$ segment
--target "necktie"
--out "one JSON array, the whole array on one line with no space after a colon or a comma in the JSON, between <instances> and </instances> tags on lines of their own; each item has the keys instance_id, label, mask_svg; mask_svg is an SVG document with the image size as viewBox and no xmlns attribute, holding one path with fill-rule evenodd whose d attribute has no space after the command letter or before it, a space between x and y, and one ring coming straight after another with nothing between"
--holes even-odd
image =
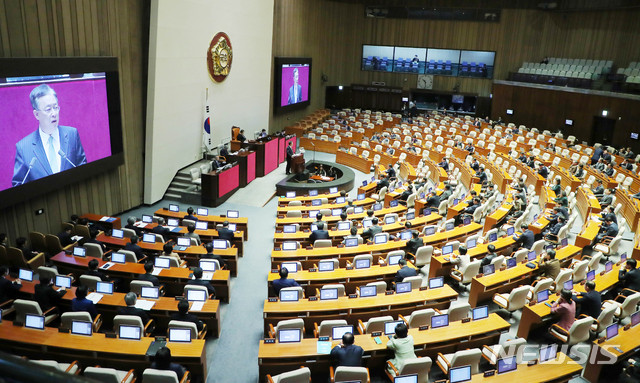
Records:
<instances>
[{"instance_id":1,"label":"necktie","mask_svg":"<svg viewBox=\"0 0 640 383\"><path fill-rule=\"evenodd\" d=\"M50 135L48 139L48 143L47 154L49 158L50 168L51 166L52 172L52 173L56 173L60 171L59 166L57 155L55 151L53 140L54 142L54 140L52 135Z\"/></svg>"}]
</instances>

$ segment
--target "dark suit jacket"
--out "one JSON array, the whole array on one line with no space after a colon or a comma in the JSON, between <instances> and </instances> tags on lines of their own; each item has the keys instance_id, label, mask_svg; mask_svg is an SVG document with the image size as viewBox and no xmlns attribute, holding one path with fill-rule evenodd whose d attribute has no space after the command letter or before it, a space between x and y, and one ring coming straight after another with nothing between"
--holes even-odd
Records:
<instances>
[{"instance_id":1,"label":"dark suit jacket","mask_svg":"<svg viewBox=\"0 0 640 383\"><path fill-rule=\"evenodd\" d=\"M187 215L184 216L183 219L191 220L195 221L199 221L198 220L195 216L187 214Z\"/></svg>"},{"instance_id":2,"label":"dark suit jacket","mask_svg":"<svg viewBox=\"0 0 640 383\"><path fill-rule=\"evenodd\" d=\"M39 304L42 311L45 311L58 304L66 292L65 290L58 292L53 289L51 285L47 285L38 284L34 286L34 298Z\"/></svg>"},{"instance_id":3,"label":"dark suit jacket","mask_svg":"<svg viewBox=\"0 0 640 383\"><path fill-rule=\"evenodd\" d=\"M218 231L218 236L220 239L224 239L229 241L231 242L234 238L234 232L226 228L219 228Z\"/></svg>"},{"instance_id":4,"label":"dark suit jacket","mask_svg":"<svg viewBox=\"0 0 640 383\"><path fill-rule=\"evenodd\" d=\"M108 277L102 272L98 270L88 270L83 274L86 275L99 277L102 281L109 281Z\"/></svg>"},{"instance_id":5,"label":"dark suit jacket","mask_svg":"<svg viewBox=\"0 0 640 383\"><path fill-rule=\"evenodd\" d=\"M291 86L289 90L289 94L287 104L292 104L297 103L302 101L302 88L300 84L295 85L295 84ZM294 88L297 88L297 95L294 94L295 91Z\"/></svg>"},{"instance_id":6,"label":"dark suit jacket","mask_svg":"<svg viewBox=\"0 0 640 383\"><path fill-rule=\"evenodd\" d=\"M20 185L28 170L32 157L37 159L27 177L25 183L53 174L48 160L46 154L46 150L40 138L39 127L36 130L19 141L16 145L16 153L14 165L14 171L12 179L12 186ZM65 153L69 161L64 158L60 158L60 172L74 167L68 162L71 161L76 167L87 163L86 156L77 130L72 127L62 126L58 126L60 137L60 150Z\"/></svg>"},{"instance_id":7,"label":"dark suit jacket","mask_svg":"<svg viewBox=\"0 0 640 383\"><path fill-rule=\"evenodd\" d=\"M191 322L195 324L196 324L198 331L201 331L203 327L203 322L195 315L190 313L182 314L178 312L179 313L174 313L170 315L170 320L174 320L187 322Z\"/></svg>"},{"instance_id":8,"label":"dark suit jacket","mask_svg":"<svg viewBox=\"0 0 640 383\"><path fill-rule=\"evenodd\" d=\"M382 227L378 225L373 225L363 231L362 235L363 239L373 238L374 235L382 232Z\"/></svg>"},{"instance_id":9,"label":"dark suit jacket","mask_svg":"<svg viewBox=\"0 0 640 383\"><path fill-rule=\"evenodd\" d=\"M286 150L286 154L287 160L291 160L291 158L294 154L292 147L287 146Z\"/></svg>"},{"instance_id":10,"label":"dark suit jacket","mask_svg":"<svg viewBox=\"0 0 640 383\"><path fill-rule=\"evenodd\" d=\"M330 237L328 231L324 230L316 230L311 233L309 237L309 241L313 244L317 239L330 239Z\"/></svg>"},{"instance_id":11,"label":"dark suit jacket","mask_svg":"<svg viewBox=\"0 0 640 383\"><path fill-rule=\"evenodd\" d=\"M527 230L519 236L515 241L516 245L521 244L521 246L530 250L533 245L534 241L534 234L531 230Z\"/></svg>"},{"instance_id":12,"label":"dark suit jacket","mask_svg":"<svg viewBox=\"0 0 640 383\"><path fill-rule=\"evenodd\" d=\"M295 280L291 279L286 279L280 278L273 281L272 284L273 289L276 294L279 294L279 292L282 288L299 286L299 285Z\"/></svg>"},{"instance_id":13,"label":"dark suit jacket","mask_svg":"<svg viewBox=\"0 0 640 383\"><path fill-rule=\"evenodd\" d=\"M142 274L137 277L136 280L148 281L153 283L154 286L158 286L160 285L159 280L157 277L149 273L144 273L146 274Z\"/></svg>"},{"instance_id":14,"label":"dark suit jacket","mask_svg":"<svg viewBox=\"0 0 640 383\"><path fill-rule=\"evenodd\" d=\"M215 289L211 284L209 281L200 279L192 279L187 282L187 284L194 285L204 286L208 289L208 294L213 294L215 297Z\"/></svg>"},{"instance_id":15,"label":"dark suit jacket","mask_svg":"<svg viewBox=\"0 0 640 383\"><path fill-rule=\"evenodd\" d=\"M487 253L487 254L481 261L481 267L483 267L489 265L494 258L498 256L497 255L496 253ZM482 273L482 270L481 271Z\"/></svg>"},{"instance_id":16,"label":"dark suit jacket","mask_svg":"<svg viewBox=\"0 0 640 383\"><path fill-rule=\"evenodd\" d=\"M580 309L576 312L576 316L583 314L591 316L592 318L597 319L600 314L601 310L602 301L601 294L597 291L593 290L586 293L581 293L578 295L573 297L573 300L578 304L580 304Z\"/></svg>"},{"instance_id":17,"label":"dark suit jacket","mask_svg":"<svg viewBox=\"0 0 640 383\"><path fill-rule=\"evenodd\" d=\"M97 311L94 303L90 300L85 298L83 299L73 298L71 304L71 311L76 312L85 311L90 313L91 317L95 319L97 315Z\"/></svg>"},{"instance_id":18,"label":"dark suit jacket","mask_svg":"<svg viewBox=\"0 0 640 383\"><path fill-rule=\"evenodd\" d=\"M22 286L22 285L13 282L3 277L0 277L0 303L4 302L5 300L14 298Z\"/></svg>"},{"instance_id":19,"label":"dark suit jacket","mask_svg":"<svg viewBox=\"0 0 640 383\"><path fill-rule=\"evenodd\" d=\"M418 248L424 245L424 243L423 238L417 237L419 238L413 238L408 241L407 242L406 247L406 251L414 255L416 254Z\"/></svg>"},{"instance_id":20,"label":"dark suit jacket","mask_svg":"<svg viewBox=\"0 0 640 383\"><path fill-rule=\"evenodd\" d=\"M71 238L71 234L64 231L63 231L58 234L57 235L59 239L62 246L63 247L65 247L73 243L74 242Z\"/></svg>"},{"instance_id":21,"label":"dark suit jacket","mask_svg":"<svg viewBox=\"0 0 640 383\"><path fill-rule=\"evenodd\" d=\"M384 178L379 180L378 181L376 186L376 190L378 191L382 189L384 187L388 187L389 185L388 179Z\"/></svg>"},{"instance_id":22,"label":"dark suit jacket","mask_svg":"<svg viewBox=\"0 0 640 383\"><path fill-rule=\"evenodd\" d=\"M137 258L140 259L144 257L145 256L142 249L139 245L130 243L128 243L124 246L124 248L122 249L131 251L135 253Z\"/></svg>"},{"instance_id":23,"label":"dark suit jacket","mask_svg":"<svg viewBox=\"0 0 640 383\"><path fill-rule=\"evenodd\" d=\"M163 226L158 225L151 230L153 234L154 233L159 234L163 236L164 237L170 233L170 229ZM166 238L165 239L166 241Z\"/></svg>"},{"instance_id":24,"label":"dark suit jacket","mask_svg":"<svg viewBox=\"0 0 640 383\"><path fill-rule=\"evenodd\" d=\"M356 345L350 345L345 347L335 346L331 351L331 358L334 366L337 367L341 366L354 367L362 367L362 358L364 350L360 346Z\"/></svg>"},{"instance_id":25,"label":"dark suit jacket","mask_svg":"<svg viewBox=\"0 0 640 383\"><path fill-rule=\"evenodd\" d=\"M556 259L549 260L551 261L541 263L539 268L541 272L541 276L551 278L555 280L558 275L560 271L560 262Z\"/></svg>"},{"instance_id":26,"label":"dark suit jacket","mask_svg":"<svg viewBox=\"0 0 640 383\"><path fill-rule=\"evenodd\" d=\"M604 187L601 185L597 186L592 190L592 191L595 196L602 196L604 193Z\"/></svg>"},{"instance_id":27,"label":"dark suit jacket","mask_svg":"<svg viewBox=\"0 0 640 383\"><path fill-rule=\"evenodd\" d=\"M415 269L411 268L408 266L404 266L400 269L399 269L395 277L395 281L398 282L402 282L403 279L407 277L415 276L417 275L417 271Z\"/></svg>"},{"instance_id":28,"label":"dark suit jacket","mask_svg":"<svg viewBox=\"0 0 640 383\"><path fill-rule=\"evenodd\" d=\"M619 275L619 279L623 284L623 288L628 288L635 291L640 291L640 269L636 268L627 272L626 270L620 270Z\"/></svg>"},{"instance_id":29,"label":"dark suit jacket","mask_svg":"<svg viewBox=\"0 0 640 383\"><path fill-rule=\"evenodd\" d=\"M144 326L148 322L150 318L146 311L142 309L137 308L133 306L129 306L125 307L122 307L117 310L117 315L129 315L136 316L140 317Z\"/></svg>"},{"instance_id":30,"label":"dark suit jacket","mask_svg":"<svg viewBox=\"0 0 640 383\"><path fill-rule=\"evenodd\" d=\"M438 208L441 202L440 197L436 195L435 195L432 197L428 198L426 202L427 202L426 206L432 208Z\"/></svg>"}]
</instances>

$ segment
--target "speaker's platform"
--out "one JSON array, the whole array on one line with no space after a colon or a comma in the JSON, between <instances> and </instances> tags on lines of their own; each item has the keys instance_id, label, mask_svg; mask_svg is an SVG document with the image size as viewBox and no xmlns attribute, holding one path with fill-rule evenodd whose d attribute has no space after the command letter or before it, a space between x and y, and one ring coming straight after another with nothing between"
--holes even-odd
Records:
<instances>
[{"instance_id":1,"label":"speaker's platform","mask_svg":"<svg viewBox=\"0 0 640 383\"><path fill-rule=\"evenodd\" d=\"M289 191L295 191L297 195L307 195L310 190L317 190L320 194L329 192L330 188L336 187L340 190L350 191L354 185L355 173L349 167L334 163L322 161L310 161L305 164L305 173L291 174L276 184L276 195L283 196ZM329 182L317 181L309 178L316 172L317 167L322 167L328 175L335 172L334 180Z\"/></svg>"}]
</instances>

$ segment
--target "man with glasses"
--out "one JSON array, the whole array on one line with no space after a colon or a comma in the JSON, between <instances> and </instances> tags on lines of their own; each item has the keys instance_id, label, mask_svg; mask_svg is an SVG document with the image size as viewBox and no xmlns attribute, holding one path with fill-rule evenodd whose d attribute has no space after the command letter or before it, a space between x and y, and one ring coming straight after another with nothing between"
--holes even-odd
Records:
<instances>
[{"instance_id":1,"label":"man with glasses","mask_svg":"<svg viewBox=\"0 0 640 383\"><path fill-rule=\"evenodd\" d=\"M30 94L30 99L33 110L33 114L39 125L38 129L22 139L16 145L16 152L12 182L12 186L18 186L31 181L85 164L86 158L77 129L71 127L59 125L60 117L60 109L56 92L46 84L42 84L33 89Z\"/></svg>"}]
</instances>

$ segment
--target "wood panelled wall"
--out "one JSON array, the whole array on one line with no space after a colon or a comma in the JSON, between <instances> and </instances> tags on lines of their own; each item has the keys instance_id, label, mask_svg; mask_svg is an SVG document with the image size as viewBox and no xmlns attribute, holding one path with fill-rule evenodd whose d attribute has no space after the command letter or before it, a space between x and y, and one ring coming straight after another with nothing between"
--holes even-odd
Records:
<instances>
[{"instance_id":1,"label":"wood panelled wall","mask_svg":"<svg viewBox=\"0 0 640 383\"><path fill-rule=\"evenodd\" d=\"M90 212L107 215L118 213L141 204L143 189L144 133L148 40L149 0L0 0L0 54L4 57L78 56L117 56L119 61L124 156L125 164L117 169L94 177L81 183L71 185L55 192L0 211L0 231L8 234L12 244L17 236L28 236L28 232L33 230L49 233L60 232L60 222L66 221L73 212L80 214ZM44 214L36 216L34 211L44 207Z\"/></svg>"},{"instance_id":2,"label":"wood panelled wall","mask_svg":"<svg viewBox=\"0 0 640 383\"><path fill-rule=\"evenodd\" d=\"M640 10L595 12L557 13L527 9L503 9L500 23L432 21L428 20L376 19L364 17L364 5L323 0L279 0L275 2L273 56L308 56L313 58L313 84L311 105L307 110L272 117L271 129L276 130L293 123L311 111L324 106L324 85L369 84L373 81L383 81L388 86L402 86L405 90L416 87L417 75L360 71L361 44L409 46L496 51L495 79L505 79L510 71L516 70L524 61L540 61L544 56L575 58L610 59L624 67L631 61L639 61L640 41L637 37L640 31ZM461 92L476 93L482 96L489 96L493 82L489 80L434 76L434 89L450 91L458 83ZM326 83L321 83L321 72L329 76Z\"/></svg>"}]
</instances>

